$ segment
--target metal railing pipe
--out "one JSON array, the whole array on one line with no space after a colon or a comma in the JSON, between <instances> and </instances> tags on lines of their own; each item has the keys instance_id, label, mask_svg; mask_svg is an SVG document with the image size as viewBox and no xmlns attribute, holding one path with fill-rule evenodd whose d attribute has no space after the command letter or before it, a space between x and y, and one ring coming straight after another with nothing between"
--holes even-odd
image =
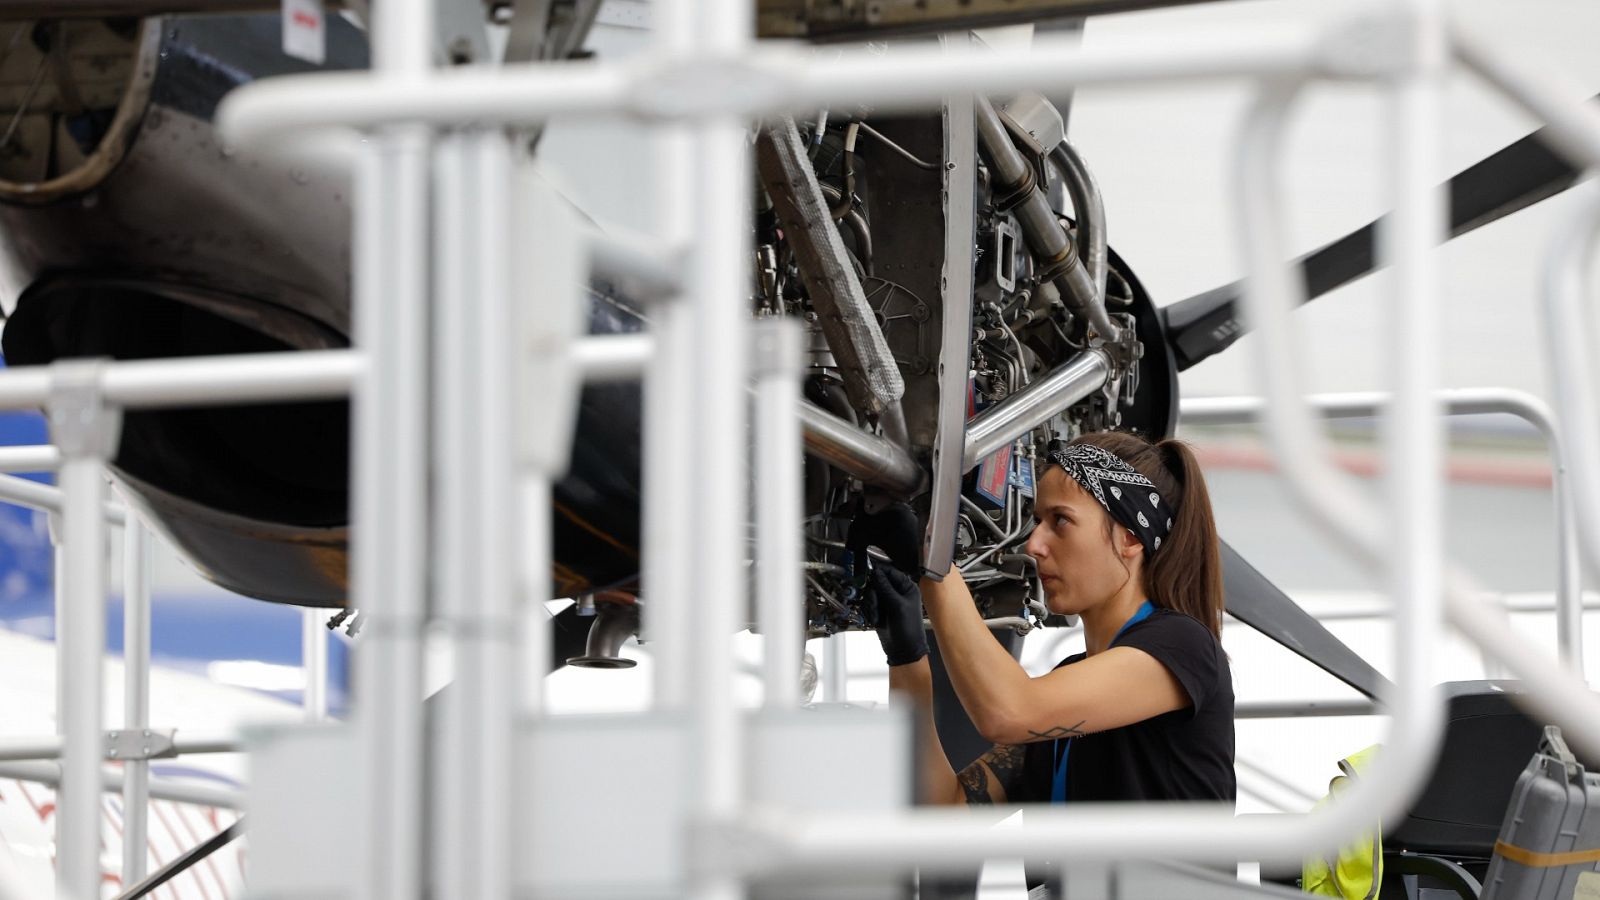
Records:
<instances>
[{"instance_id":1,"label":"metal railing pipe","mask_svg":"<svg viewBox=\"0 0 1600 900\"><path fill-rule=\"evenodd\" d=\"M1600 235L1600 191L1591 184L1578 188L1579 204L1558 224L1557 236L1546 261L1542 293L1544 338L1548 351L1551 389L1561 418L1561 430L1575 459L1588 460L1598 458L1589 455L1600 451L1600 425L1594 404L1598 400L1591 348L1594 329L1586 310L1594 246ZM1600 475L1593 466L1581 465L1572 468L1573 483L1579 502L1574 504L1582 535L1581 548L1591 567L1600 571L1600 510L1593 505L1600 496Z\"/></svg>"},{"instance_id":2,"label":"metal railing pipe","mask_svg":"<svg viewBox=\"0 0 1600 900\"><path fill-rule=\"evenodd\" d=\"M342 398L348 395L362 364L360 354L351 350L304 351L125 361L104 364L99 386L106 403L127 409L230 405ZM28 366L0 370L0 409L15 410L41 407L49 400L50 366Z\"/></svg>"},{"instance_id":3,"label":"metal railing pipe","mask_svg":"<svg viewBox=\"0 0 1600 900\"><path fill-rule=\"evenodd\" d=\"M990 455L1104 386L1111 370L1110 360L1098 349L1083 352L977 416L968 422L963 457L963 472L968 471Z\"/></svg>"},{"instance_id":4,"label":"metal railing pipe","mask_svg":"<svg viewBox=\"0 0 1600 900\"><path fill-rule=\"evenodd\" d=\"M170 779L151 779L148 798L240 811L245 805L244 795L238 790L181 782ZM54 786L60 786L62 779L62 766L56 762L40 761L0 761L0 778L8 778ZM124 788L124 776L120 769L98 767L97 772L100 790L107 793L120 793ZM92 863L85 869L99 880L99 866ZM74 896L94 897L94 893L80 894ZM98 808L100 800L97 793L94 800ZM95 820L97 824L100 820L98 814Z\"/></svg>"},{"instance_id":5,"label":"metal railing pipe","mask_svg":"<svg viewBox=\"0 0 1600 900\"><path fill-rule=\"evenodd\" d=\"M655 648L656 665L651 702L657 711L678 714L687 710L691 696L696 560L682 549L678 535L699 532L700 506L692 483L680 475L696 465L696 438L687 424L696 420L698 348L691 299L680 294L675 302L663 302L652 308L648 330L656 346L644 380L644 436L641 579L645 604L641 612L641 638L648 638ZM700 201L691 174L697 150L689 128L681 124L663 123L646 134L653 188L648 198L649 233L666 246L687 246L702 238L696 219ZM670 0L657 5L651 51L662 57L685 56L696 52L700 27L692 0ZM680 278L690 279L689 268L680 266Z\"/></svg>"},{"instance_id":6,"label":"metal railing pipe","mask_svg":"<svg viewBox=\"0 0 1600 900\"><path fill-rule=\"evenodd\" d=\"M804 516L802 439L797 406L800 402L802 365L800 328L792 321L777 319L757 323L752 360L757 372L755 410L755 471L757 530L757 599L763 643L763 670L766 706L777 710L799 706L805 601L802 570L803 552L800 524Z\"/></svg>"},{"instance_id":7,"label":"metal railing pipe","mask_svg":"<svg viewBox=\"0 0 1600 900\"><path fill-rule=\"evenodd\" d=\"M326 611L314 608L304 608L301 615L302 665L305 681L302 706L307 721L315 722L327 718L328 649L327 644L329 633L325 623Z\"/></svg>"},{"instance_id":8,"label":"metal railing pipe","mask_svg":"<svg viewBox=\"0 0 1600 900\"><path fill-rule=\"evenodd\" d=\"M725 116L746 119L787 112L803 113L827 106L869 105L883 112L928 108L954 92L1002 94L1028 88L1046 94L1082 86L1305 75L1339 66L1335 55L1320 53L1328 34L1320 29L1262 29L1244 34L1235 29L1207 35L1185 34L1181 54L1159 40L1097 43L1087 47L1071 41L1042 42L1031 52L1003 56L948 55L934 47L896 52L892 61L860 53L818 63L789 48L765 48L737 57L724 52L687 55L681 47L631 65L602 65L589 61L511 65L492 70L467 67L435 72L426 81L375 73L330 73L261 80L231 92L218 109L217 124L223 139L240 146L275 142L306 129L344 128L371 129L398 123L424 123L440 127L459 127L485 121L532 125L554 117L611 117L619 114L683 120ZM739 82L741 91L708 90L708 79Z\"/></svg>"},{"instance_id":9,"label":"metal railing pipe","mask_svg":"<svg viewBox=\"0 0 1600 900\"><path fill-rule=\"evenodd\" d=\"M698 357L694 428L699 464L718 475L699 484L698 541L693 548L700 595L692 633L690 736L693 784L687 810L694 821L738 816L744 801L746 744L734 688L736 666L732 635L749 624L746 525L749 513L747 424L750 420L747 394L750 365L748 288L752 261L750 187L754 174L744 120L724 114L699 122L682 176L698 198L691 221L696 244L686 257L685 287ZM754 33L753 6L745 0L679 0L665 5L677 28L692 27L693 39L683 34L683 45L690 55L727 59L745 52ZM746 892L739 874L718 868L689 867L685 895L710 900L739 900ZM667 86L661 99L669 103L681 86Z\"/></svg>"},{"instance_id":10,"label":"metal railing pipe","mask_svg":"<svg viewBox=\"0 0 1600 900\"><path fill-rule=\"evenodd\" d=\"M151 630L150 586L150 535L136 517L126 524L123 535L124 698L123 725L124 730L141 730L149 727ZM148 760L124 761L122 884L134 884L143 878L147 869L147 838L150 765Z\"/></svg>"},{"instance_id":11,"label":"metal railing pipe","mask_svg":"<svg viewBox=\"0 0 1600 900\"><path fill-rule=\"evenodd\" d=\"M60 451L50 445L19 445L0 447L0 473L31 473L56 471L60 464Z\"/></svg>"},{"instance_id":12,"label":"metal railing pipe","mask_svg":"<svg viewBox=\"0 0 1600 900\"><path fill-rule=\"evenodd\" d=\"M602 383L635 381L644 377L657 345L656 339L649 333L625 334L589 337L573 342L571 349L572 358L586 383Z\"/></svg>"},{"instance_id":13,"label":"metal railing pipe","mask_svg":"<svg viewBox=\"0 0 1600 900\"><path fill-rule=\"evenodd\" d=\"M58 515L62 512L66 501L62 488L9 474L0 474L0 501ZM106 501L101 504L103 516L110 523L120 525L127 521L127 509L121 503Z\"/></svg>"},{"instance_id":14,"label":"metal railing pipe","mask_svg":"<svg viewBox=\"0 0 1600 900\"><path fill-rule=\"evenodd\" d=\"M425 781L422 693L422 635L430 576L426 531L429 435L427 428L430 247L429 209L431 138L425 129L396 129L375 137L358 156L354 187L353 317L356 346L363 355L353 391L351 573L352 604L372 619L358 656L356 715L362 824L354 849L358 900L403 900L420 896L424 888L423 786ZM375 26L414 6L432 6L423 2L388 4L390 15L377 17Z\"/></svg>"},{"instance_id":15,"label":"metal railing pipe","mask_svg":"<svg viewBox=\"0 0 1600 900\"><path fill-rule=\"evenodd\" d=\"M898 495L908 497L920 490L928 476L908 451L885 438L864 431L814 404L803 400L798 404L806 451L849 475Z\"/></svg>"},{"instance_id":16,"label":"metal railing pipe","mask_svg":"<svg viewBox=\"0 0 1600 900\"><path fill-rule=\"evenodd\" d=\"M57 884L62 892L81 899L95 896L100 884L99 852L101 833L100 795L97 786L102 757L103 663L106 621L106 525L103 510L105 487L101 458L93 452L68 452L60 471L63 500L61 515L62 541L56 552L66 558L62 570L64 579L56 636L61 705L56 714L63 741L60 768L60 788L56 818Z\"/></svg>"},{"instance_id":17,"label":"metal railing pipe","mask_svg":"<svg viewBox=\"0 0 1600 900\"><path fill-rule=\"evenodd\" d=\"M1240 703L1235 706L1234 719L1257 719L1386 715L1386 711L1370 700L1352 700L1348 701L1273 701Z\"/></svg>"},{"instance_id":18,"label":"metal railing pipe","mask_svg":"<svg viewBox=\"0 0 1600 900\"><path fill-rule=\"evenodd\" d=\"M174 756L202 754L245 752L244 741L234 732L197 732L172 735L172 751ZM64 739L59 735L44 736L0 738L0 761L54 760L60 758Z\"/></svg>"},{"instance_id":19,"label":"metal railing pipe","mask_svg":"<svg viewBox=\"0 0 1600 900\"><path fill-rule=\"evenodd\" d=\"M1501 414L1515 415L1539 430L1550 453L1557 553L1556 621L1558 649L1562 662L1581 675L1584 671L1582 575L1575 507L1569 494L1569 466L1552 410L1538 397L1521 391L1493 388L1446 389L1438 393L1439 405L1450 415ZM1242 424L1258 422L1264 403L1259 397L1212 397L1187 399L1181 402L1180 415L1186 421L1213 424ZM1306 400L1326 418L1367 418L1377 416L1391 398L1382 392L1311 394Z\"/></svg>"}]
</instances>

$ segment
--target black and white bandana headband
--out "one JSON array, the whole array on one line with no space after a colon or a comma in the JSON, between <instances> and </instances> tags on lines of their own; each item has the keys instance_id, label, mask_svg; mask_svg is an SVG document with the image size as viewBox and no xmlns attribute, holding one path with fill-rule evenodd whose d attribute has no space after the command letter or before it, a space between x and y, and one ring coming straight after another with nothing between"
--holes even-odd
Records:
<instances>
[{"instance_id":1,"label":"black and white bandana headband","mask_svg":"<svg viewBox=\"0 0 1600 900\"><path fill-rule=\"evenodd\" d=\"M1100 447L1088 444L1070 444L1064 449L1051 453L1051 459L1104 507L1114 520L1130 530L1151 555L1159 549L1173 526L1172 507L1162 498L1152 482L1114 454Z\"/></svg>"}]
</instances>

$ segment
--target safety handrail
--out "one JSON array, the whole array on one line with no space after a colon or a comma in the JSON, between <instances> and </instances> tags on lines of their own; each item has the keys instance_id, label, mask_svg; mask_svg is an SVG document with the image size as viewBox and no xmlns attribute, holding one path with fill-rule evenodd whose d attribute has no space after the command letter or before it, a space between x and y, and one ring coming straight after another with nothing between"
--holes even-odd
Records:
<instances>
[{"instance_id":1,"label":"safety handrail","mask_svg":"<svg viewBox=\"0 0 1600 900\"><path fill-rule=\"evenodd\" d=\"M1497 388L1444 389L1438 393L1438 404L1450 415L1499 413L1513 415L1534 426L1544 438L1551 462L1557 548L1556 627L1560 659L1581 676L1584 671L1582 620L1582 579L1574 505L1568 495L1568 460L1552 410L1539 398L1526 392ZM1186 398L1179 407L1182 421L1206 424L1255 424L1264 408L1263 399L1253 396ZM1309 395L1305 401L1327 418L1375 418L1391 398L1382 392L1343 392Z\"/></svg>"}]
</instances>

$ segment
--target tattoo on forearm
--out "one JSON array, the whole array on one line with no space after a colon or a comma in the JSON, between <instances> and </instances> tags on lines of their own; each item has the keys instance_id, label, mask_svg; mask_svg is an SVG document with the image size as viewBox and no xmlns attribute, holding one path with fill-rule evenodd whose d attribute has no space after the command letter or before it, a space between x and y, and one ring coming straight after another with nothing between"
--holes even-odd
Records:
<instances>
[{"instance_id":1,"label":"tattoo on forearm","mask_svg":"<svg viewBox=\"0 0 1600 900\"><path fill-rule=\"evenodd\" d=\"M1029 733L1034 739L1043 740L1086 736L1086 732L1081 729L1087 720L1081 720L1073 726L1057 726L1046 731L1040 732L1030 730Z\"/></svg>"},{"instance_id":2,"label":"tattoo on forearm","mask_svg":"<svg viewBox=\"0 0 1600 900\"><path fill-rule=\"evenodd\" d=\"M1009 799L1019 797L1024 777L1025 747L1021 745L997 745L983 757L1005 796Z\"/></svg>"},{"instance_id":3,"label":"tattoo on forearm","mask_svg":"<svg viewBox=\"0 0 1600 900\"><path fill-rule=\"evenodd\" d=\"M992 805L993 801L988 788L988 777L982 762L974 762L959 774L958 780L969 805Z\"/></svg>"}]
</instances>

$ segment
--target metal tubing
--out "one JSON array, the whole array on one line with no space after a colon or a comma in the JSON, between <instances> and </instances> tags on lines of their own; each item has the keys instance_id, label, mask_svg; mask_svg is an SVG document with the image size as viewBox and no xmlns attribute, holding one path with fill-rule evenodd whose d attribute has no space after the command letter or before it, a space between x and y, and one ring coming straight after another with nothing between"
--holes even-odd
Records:
<instances>
[{"instance_id":1,"label":"metal tubing","mask_svg":"<svg viewBox=\"0 0 1600 900\"><path fill-rule=\"evenodd\" d=\"M59 515L64 510L65 496L62 488L7 474L0 474L0 501ZM127 510L122 504L110 501L102 503L102 513L107 522L120 525L127 521Z\"/></svg>"},{"instance_id":2,"label":"metal tubing","mask_svg":"<svg viewBox=\"0 0 1600 900\"><path fill-rule=\"evenodd\" d=\"M426 419L427 347L429 135L422 129L387 132L364 145L357 167L354 225L354 317L357 347L365 354L353 398L352 604L371 617L358 663L356 721L360 746L361 810L365 818L357 842L358 897L364 900L403 900L423 894L423 803L422 638L428 572L425 533L428 476ZM390 17L427 2L390 4Z\"/></svg>"},{"instance_id":3,"label":"metal tubing","mask_svg":"<svg viewBox=\"0 0 1600 900\"><path fill-rule=\"evenodd\" d=\"M968 422L962 471L969 471L990 455L1104 386L1111 370L1110 360L1100 350L1085 351Z\"/></svg>"},{"instance_id":4,"label":"metal tubing","mask_svg":"<svg viewBox=\"0 0 1600 900\"><path fill-rule=\"evenodd\" d=\"M749 244L749 189L754 177L743 119L718 116L699 122L680 176L698 199L688 223L695 242L686 259L685 286L696 353L695 414L691 422L699 465L716 475L698 485L698 542L694 547L695 582L701 592L690 641L693 702L689 714L693 786L689 804L691 822L738 817L743 803L745 748L738 705L733 692L736 667L731 636L749 624L746 528L748 517L749 327L748 289L752 249ZM678 0L659 6L676 49L714 59L743 54L751 40L753 6L744 0ZM710 900L740 900L746 891L739 874L692 858L688 867L685 895Z\"/></svg>"},{"instance_id":5,"label":"metal tubing","mask_svg":"<svg viewBox=\"0 0 1600 900\"><path fill-rule=\"evenodd\" d=\"M691 710L693 759L697 762L692 808L699 817L712 818L737 815L741 804L744 756L738 709L733 693L735 668L731 636L748 625L745 531L748 512L746 444L749 311L746 302L749 263L747 198L751 176L743 123L732 120L707 123L695 142L698 160L693 181L702 201L696 220L702 244L690 256L690 292L700 372L695 430L704 470L718 474L699 485L701 539L695 549L701 594L692 657L695 702ZM689 895L714 900L735 900L744 894L739 878L722 871L692 867ZM709 7L702 25L708 33L721 26L748 24L749 3L696 1ZM707 49L722 49L709 40Z\"/></svg>"},{"instance_id":6,"label":"metal tubing","mask_svg":"<svg viewBox=\"0 0 1600 900\"><path fill-rule=\"evenodd\" d=\"M165 779L152 779L148 793L149 798L234 810L244 809L245 799L240 791ZM38 761L0 761L0 777L51 785L60 785L63 777L63 766L54 762ZM124 778L121 769L102 767L97 764L94 778L90 782L92 787L98 779L99 791L109 793L124 791ZM97 857L84 869L97 881L101 878ZM94 792L96 820L98 826L100 793ZM71 898L93 897L97 894L72 893Z\"/></svg>"},{"instance_id":7,"label":"metal tubing","mask_svg":"<svg viewBox=\"0 0 1600 900\"><path fill-rule=\"evenodd\" d=\"M327 718L328 642L328 630L325 624L326 611L312 608L304 608L302 612L302 659L305 681L302 706L307 720L313 722Z\"/></svg>"},{"instance_id":8,"label":"metal tubing","mask_svg":"<svg viewBox=\"0 0 1600 900\"><path fill-rule=\"evenodd\" d=\"M1546 260L1542 296L1544 337L1550 362L1550 381L1567 446L1574 459L1587 460L1600 448L1600 431L1595 410L1596 394L1591 350L1594 331L1587 309L1594 245L1600 234L1600 191L1588 184L1578 189L1580 199L1575 210L1563 219L1554 234L1558 235ZM1581 549L1593 571L1600 568L1600 511L1591 505L1600 497L1600 477L1591 466L1577 465L1571 471L1578 502L1573 503L1582 535Z\"/></svg>"},{"instance_id":9,"label":"metal tubing","mask_svg":"<svg viewBox=\"0 0 1600 900\"><path fill-rule=\"evenodd\" d=\"M0 446L0 472L15 473L51 472L60 467L60 451L50 445Z\"/></svg>"},{"instance_id":10,"label":"metal tubing","mask_svg":"<svg viewBox=\"0 0 1600 900\"><path fill-rule=\"evenodd\" d=\"M520 699L515 670L515 642L521 636L516 610L517 519L521 511L506 485L518 483L512 453L519 409L511 387L516 380L513 353L519 351L511 291L513 173L510 137L501 129L481 129L447 137L441 144L435 234L445 235L438 247L438 297L434 355L438 376L435 400L442 525L438 531L441 585L433 616L449 627L455 667L452 695L445 709L433 772L440 822L434 846L434 894L493 900L510 896L515 846L513 728ZM547 559L548 548L528 548L535 558Z\"/></svg>"},{"instance_id":11,"label":"metal tubing","mask_svg":"<svg viewBox=\"0 0 1600 900\"><path fill-rule=\"evenodd\" d=\"M107 403L127 409L230 405L341 398L347 395L361 365L361 355L351 350L321 350L118 362L104 365L99 387ZM0 409L25 409L41 407L49 398L48 366L12 368L0 372Z\"/></svg>"},{"instance_id":12,"label":"metal tubing","mask_svg":"<svg viewBox=\"0 0 1600 900\"><path fill-rule=\"evenodd\" d=\"M1260 702L1235 704L1235 719L1255 719L1384 715L1384 711L1370 700L1345 701Z\"/></svg>"},{"instance_id":13,"label":"metal tubing","mask_svg":"<svg viewBox=\"0 0 1600 900\"><path fill-rule=\"evenodd\" d=\"M1065 229L1059 222L1033 172L1033 168L1018 150L989 100L980 94L974 98L977 132L986 156L994 169L996 193L1025 190L1022 199L1011 209L1021 226L1027 243L1039 267L1054 272L1052 279L1068 308L1075 314L1085 318L1100 337L1108 341L1116 341L1120 331L1107 314L1100 293Z\"/></svg>"},{"instance_id":14,"label":"metal tubing","mask_svg":"<svg viewBox=\"0 0 1600 900\"><path fill-rule=\"evenodd\" d=\"M883 437L866 432L808 401L802 401L798 404L806 451L854 477L903 497L909 497L920 491L928 476L908 451Z\"/></svg>"},{"instance_id":15,"label":"metal tubing","mask_svg":"<svg viewBox=\"0 0 1600 900\"><path fill-rule=\"evenodd\" d=\"M948 56L936 48L897 51L892 61L860 53L816 62L790 48L764 48L731 61L726 54L658 58L630 66L603 66L588 61L441 70L424 80L363 73L333 73L260 80L229 94L218 110L217 124L223 139L241 146L288 140L304 129L343 128L369 129L405 122L461 127L488 120L533 125L555 116L610 117L620 113L667 119L700 119L722 115L743 120L786 112L803 115L837 99L839 107L870 106L879 114L926 109L947 95L975 91L997 95L1026 88L1048 95L1081 86L1308 75L1332 65L1317 55L1325 36L1317 31L1262 29L1241 35L1236 29L1212 34L1187 33L1179 39L1189 52L1175 53L1157 37L1082 46L1073 41L1042 41L1031 52L1001 56ZM737 92L709 89L712 82L741 84Z\"/></svg>"},{"instance_id":16,"label":"metal tubing","mask_svg":"<svg viewBox=\"0 0 1600 900\"><path fill-rule=\"evenodd\" d=\"M763 645L763 670L766 706L782 710L800 705L801 658L804 646L805 602L802 570L803 552L800 524L804 516L802 442L798 410L801 391L801 335L797 323L777 318L756 325L752 363L758 372L755 406L755 471L757 530L757 594Z\"/></svg>"},{"instance_id":17,"label":"metal tubing","mask_svg":"<svg viewBox=\"0 0 1600 900\"><path fill-rule=\"evenodd\" d=\"M105 483L100 460L90 453L68 457L58 473L64 497L61 519L64 588L56 635L63 704L57 715L63 739L60 792L56 820L57 842L56 872L59 890L79 899L96 896L100 885L100 769L104 750L102 734L103 684L102 667L105 642L106 560L106 525L102 510Z\"/></svg>"},{"instance_id":18,"label":"metal tubing","mask_svg":"<svg viewBox=\"0 0 1600 900\"><path fill-rule=\"evenodd\" d=\"M148 530L135 518L126 525L123 532L124 700L123 729L140 730L149 728L151 626L150 589L150 543ZM124 761L122 884L136 884L147 873L147 852L148 797L150 773L148 760Z\"/></svg>"},{"instance_id":19,"label":"metal tubing","mask_svg":"<svg viewBox=\"0 0 1600 900\"><path fill-rule=\"evenodd\" d=\"M1567 455L1552 411L1542 400L1525 392L1491 388L1487 389L1449 389L1438 392L1439 404L1449 415L1512 414L1536 427L1544 438L1551 458L1553 500L1556 514L1555 533L1557 547L1556 630L1560 660L1577 674L1583 673L1582 592L1582 568L1575 511L1569 491ZM1252 397L1193 398L1182 401L1180 413L1183 420L1211 424L1244 424L1257 422L1264 405L1260 398ZM1373 392L1310 395L1305 400L1327 418L1375 418L1389 402L1389 395Z\"/></svg>"},{"instance_id":20,"label":"metal tubing","mask_svg":"<svg viewBox=\"0 0 1600 900\"><path fill-rule=\"evenodd\" d=\"M842 703L847 700L848 680L847 646L841 634L835 634L829 640L825 657L823 677L824 696L829 703Z\"/></svg>"},{"instance_id":21,"label":"metal tubing","mask_svg":"<svg viewBox=\"0 0 1600 900\"><path fill-rule=\"evenodd\" d=\"M1096 177L1073 145L1064 140L1050 151L1050 158L1062 175L1072 204L1076 221L1078 250L1083 263L1087 269L1101 304L1105 303L1109 265L1108 236L1103 197Z\"/></svg>"},{"instance_id":22,"label":"metal tubing","mask_svg":"<svg viewBox=\"0 0 1600 900\"><path fill-rule=\"evenodd\" d=\"M648 332L598 337L589 337L575 341L572 346L572 359L580 369L582 379L587 383L621 382L637 380L644 377L659 341Z\"/></svg>"}]
</instances>

